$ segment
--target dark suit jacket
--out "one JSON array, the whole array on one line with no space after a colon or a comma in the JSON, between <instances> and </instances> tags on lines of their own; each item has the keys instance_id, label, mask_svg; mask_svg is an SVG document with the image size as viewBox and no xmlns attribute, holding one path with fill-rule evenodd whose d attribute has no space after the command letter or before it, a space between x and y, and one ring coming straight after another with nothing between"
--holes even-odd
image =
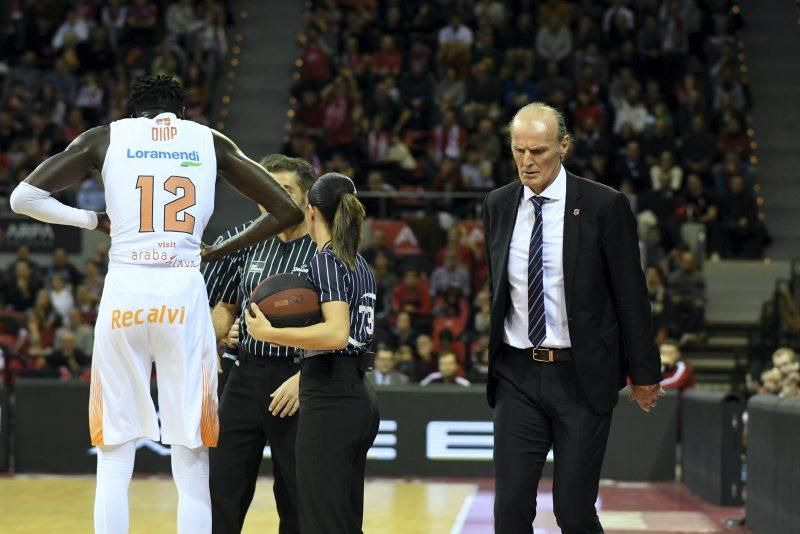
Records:
<instances>
[{"instance_id":1,"label":"dark suit jacket","mask_svg":"<svg viewBox=\"0 0 800 534\"><path fill-rule=\"evenodd\" d=\"M616 405L619 389L625 386L628 375L637 386L660 383L660 361L652 329L650 304L640 261L636 223L627 198L616 190L576 176L567 172L563 246L563 266L568 323L573 357L581 387L593 410L606 414ZM490 355L487 395L490 406L494 407L496 382L492 369L502 355L504 320L511 301L507 270L510 244L523 187L519 180L488 193L484 203L484 224L491 304Z\"/></svg>"}]
</instances>

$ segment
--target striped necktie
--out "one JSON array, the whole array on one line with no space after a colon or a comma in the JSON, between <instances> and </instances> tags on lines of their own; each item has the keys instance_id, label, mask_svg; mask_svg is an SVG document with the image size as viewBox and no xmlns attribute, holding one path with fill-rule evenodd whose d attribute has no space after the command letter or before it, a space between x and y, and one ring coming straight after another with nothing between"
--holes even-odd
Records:
<instances>
[{"instance_id":1,"label":"striped necktie","mask_svg":"<svg viewBox=\"0 0 800 534\"><path fill-rule=\"evenodd\" d=\"M544 342L546 335L546 328L543 277L543 236L542 205L547 199L540 196L533 196L531 199L535 215L535 219L531 233L528 266L528 336L534 347L539 347Z\"/></svg>"}]
</instances>

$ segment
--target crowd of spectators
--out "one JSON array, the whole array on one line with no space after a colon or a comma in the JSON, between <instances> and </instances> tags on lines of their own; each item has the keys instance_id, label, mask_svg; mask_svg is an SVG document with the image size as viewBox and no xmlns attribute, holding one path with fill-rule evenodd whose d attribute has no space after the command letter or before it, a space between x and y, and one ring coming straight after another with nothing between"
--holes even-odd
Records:
<instances>
[{"instance_id":1,"label":"crowd of spectators","mask_svg":"<svg viewBox=\"0 0 800 534\"><path fill-rule=\"evenodd\" d=\"M767 238L754 194L755 176L746 124L750 98L736 46L741 23L730 0L612 0L608 1L520 0L384 1L320 0L309 10L298 40L301 50L292 125L283 153L307 159L318 172L338 171L353 176L361 192L473 191L480 193L514 179L515 171L507 147L507 123L517 108L531 101L544 101L563 111L574 140L565 166L573 172L624 191L639 222L641 253L659 341L676 337L680 346L703 336L705 292L699 266L706 257L759 257ZM220 2L187 0L157 3L146 0L96 2L86 0L70 3L14 2L3 23L2 45L13 53L5 71L0 112L0 188L14 185L48 154L60 149L87 127L125 115L124 98L130 79L141 73L175 72L190 91L189 117L203 122L211 111L209 100L225 49L225 6ZM398 257L379 230L366 237L364 255L375 270L379 291L375 337L383 371L373 379L402 374L411 382L477 383L487 380L489 309L482 241L450 216L435 219L446 238L419 257ZM37 372L55 364L59 371L80 374L86 356L104 268L103 257L87 262L82 271L66 268L50 273L65 260L56 258L46 270L36 268L21 250L4 281L4 307L26 314L15 349L23 356L20 372ZM432 202L409 198L364 199L371 216L409 218L431 209L468 219L479 218L480 202L447 200ZM94 179L82 183L76 202L94 210L103 197ZM705 238L688 239L693 224Z\"/></svg>"},{"instance_id":2,"label":"crowd of spectators","mask_svg":"<svg viewBox=\"0 0 800 534\"><path fill-rule=\"evenodd\" d=\"M794 350L788 347L781 347L772 354L772 367L762 373L759 380L754 380L749 374L747 386L750 393L771 394L786 397L800 397L800 358Z\"/></svg>"},{"instance_id":3,"label":"crowd of spectators","mask_svg":"<svg viewBox=\"0 0 800 534\"><path fill-rule=\"evenodd\" d=\"M44 1L16 0L0 8L0 161L0 211L7 210L6 200L10 191L47 157L63 149L78 135L91 127L127 116L126 104L130 85L137 77L147 74L171 74L183 83L188 92L187 117L198 122L208 122L212 113L212 98L228 46L226 31L229 10L224 1L206 0L52 0ZM99 180L89 175L77 190L69 189L62 194L70 203L86 209L101 210L105 205Z\"/></svg>"},{"instance_id":4,"label":"crowd of spectators","mask_svg":"<svg viewBox=\"0 0 800 534\"><path fill-rule=\"evenodd\" d=\"M32 259L28 246L20 246L12 263L0 270L0 359L0 371L6 370L5 377L8 382L17 377L89 378L94 335L94 327L108 263L108 247L99 246L94 257L88 259L79 267L74 264L64 249L56 249L48 263L40 265Z\"/></svg>"},{"instance_id":5,"label":"crowd of spectators","mask_svg":"<svg viewBox=\"0 0 800 534\"><path fill-rule=\"evenodd\" d=\"M574 173L619 189L627 195L639 224L642 254L659 341L672 336L682 345L702 339L705 293L700 267L705 258L760 258L768 238L755 198L755 174L746 118L752 102L737 42L742 23L735 0L611 0L605 1L525 0L383 1L319 0L309 12L298 38L301 53L294 96L293 122L283 151L309 160L318 171L339 171L354 176L360 191L389 193L389 198L367 198L367 208L373 217L410 219L425 211L448 212L457 218L480 218L480 202L446 200L449 191L486 191L516 178L507 146L507 123L519 107L533 101L544 101L563 112L574 143L564 166ZM442 353L441 333L455 345L460 375L467 376L482 364L488 309L480 241L453 228L447 246L427 251L429 263L395 257L381 235L372 236L372 258L385 299L380 303L378 344L394 351L397 365L402 367L404 354L413 353L418 369L405 368L412 381L422 381L436 366L415 347L417 338L432 339L435 356ZM442 191L444 200L428 201L394 196L396 192Z\"/></svg>"}]
</instances>

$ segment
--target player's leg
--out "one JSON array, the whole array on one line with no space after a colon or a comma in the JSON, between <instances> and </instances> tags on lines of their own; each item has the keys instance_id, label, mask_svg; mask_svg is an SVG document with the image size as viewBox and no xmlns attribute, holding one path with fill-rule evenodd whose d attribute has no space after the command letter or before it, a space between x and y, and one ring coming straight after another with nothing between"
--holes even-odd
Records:
<instances>
[{"instance_id":1,"label":"player's leg","mask_svg":"<svg viewBox=\"0 0 800 534\"><path fill-rule=\"evenodd\" d=\"M97 477L97 482L94 512L94 526L96 534L124 534L128 533L129 517L128 490L130 483L134 464L135 452L135 441L129 441L118 445L109 446L103 445L98 446Z\"/></svg>"},{"instance_id":2,"label":"player's leg","mask_svg":"<svg viewBox=\"0 0 800 534\"><path fill-rule=\"evenodd\" d=\"M216 446L218 438L216 347L203 279L199 272L167 269L158 279L150 281L154 289L161 290L159 297L165 307L168 320L149 326L149 339L157 370L162 442L173 446L173 474L179 494L179 533L203 534L211 532L211 506L209 489L208 446Z\"/></svg>"},{"instance_id":3,"label":"player's leg","mask_svg":"<svg viewBox=\"0 0 800 534\"><path fill-rule=\"evenodd\" d=\"M138 438L158 439L158 426L156 414L150 394L150 379L152 363L146 341L146 332L132 325L125 326L120 319L126 311L138 309L138 296L125 289L125 274L113 270L107 275L103 297L100 304L95 332L90 392L89 417L91 439L98 451L97 484L94 522L97 533L126 533L128 526L128 491L134 463L135 443Z\"/></svg>"},{"instance_id":4,"label":"player's leg","mask_svg":"<svg viewBox=\"0 0 800 534\"><path fill-rule=\"evenodd\" d=\"M92 445L117 445L139 438L159 440L158 418L150 394L152 363L147 331L144 327L121 319L144 305L142 296L135 293L129 279L136 276L130 272L111 269L107 275L103 294L98 311L93 348L89 412L89 422Z\"/></svg>"},{"instance_id":5,"label":"player's leg","mask_svg":"<svg viewBox=\"0 0 800 534\"><path fill-rule=\"evenodd\" d=\"M188 448L181 445L172 445L172 456L171 461L173 478L178 491L177 532L181 534L211 534L211 506L208 483L209 477L209 460L207 447Z\"/></svg>"}]
</instances>

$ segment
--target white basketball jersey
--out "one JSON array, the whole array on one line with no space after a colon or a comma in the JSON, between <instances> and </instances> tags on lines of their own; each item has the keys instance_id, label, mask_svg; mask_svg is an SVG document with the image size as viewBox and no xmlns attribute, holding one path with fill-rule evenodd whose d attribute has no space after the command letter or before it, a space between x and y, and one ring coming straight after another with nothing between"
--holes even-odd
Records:
<instances>
[{"instance_id":1,"label":"white basketball jersey","mask_svg":"<svg viewBox=\"0 0 800 534\"><path fill-rule=\"evenodd\" d=\"M163 113L154 118L131 118L115 121L110 126L110 142L102 170L107 211L111 224L110 263L159 267L198 267L200 263L200 246L202 234L213 212L217 166L212 133L209 128L193 122L179 119L172 113Z\"/></svg>"}]
</instances>

